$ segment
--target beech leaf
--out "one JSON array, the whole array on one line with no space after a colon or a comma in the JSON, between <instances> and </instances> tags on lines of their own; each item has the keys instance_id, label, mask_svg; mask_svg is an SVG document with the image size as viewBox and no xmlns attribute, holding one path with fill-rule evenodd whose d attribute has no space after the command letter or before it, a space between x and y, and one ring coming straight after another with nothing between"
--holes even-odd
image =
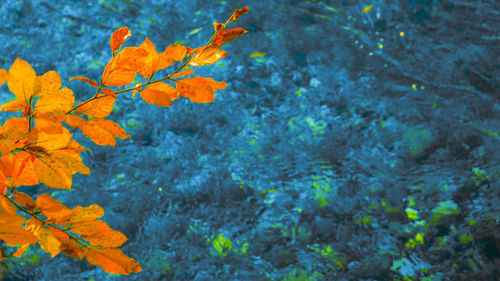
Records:
<instances>
[{"instance_id":1,"label":"beech leaf","mask_svg":"<svg viewBox=\"0 0 500 281\"><path fill-rule=\"evenodd\" d=\"M19 58L17 58L11 66L8 73L7 78L7 84L10 91L19 99L25 101L29 101L33 95L34 84L36 78L36 74L33 68L25 61Z\"/></svg>"},{"instance_id":2,"label":"beech leaf","mask_svg":"<svg viewBox=\"0 0 500 281\"><path fill-rule=\"evenodd\" d=\"M91 78L83 77L71 77L69 80L69 81L76 80L82 81L87 83L89 84L93 87L98 87L99 85L96 81L89 79Z\"/></svg>"},{"instance_id":3,"label":"beech leaf","mask_svg":"<svg viewBox=\"0 0 500 281\"><path fill-rule=\"evenodd\" d=\"M168 84L160 82L152 84L145 89L140 92L141 96L147 103L165 107L168 106L172 106L172 101L179 97L179 92L175 88Z\"/></svg>"},{"instance_id":4,"label":"beech leaf","mask_svg":"<svg viewBox=\"0 0 500 281\"><path fill-rule=\"evenodd\" d=\"M121 274L128 275L132 272L137 273L142 270L141 266L133 259L125 255L121 249L117 248L101 248L87 247L83 250L86 258L90 264L99 266L106 272L114 274Z\"/></svg>"},{"instance_id":5,"label":"beech leaf","mask_svg":"<svg viewBox=\"0 0 500 281\"><path fill-rule=\"evenodd\" d=\"M110 41L110 46L113 52L115 52L120 49L122 45L131 35L131 31L126 26L119 29L115 30L112 34Z\"/></svg>"}]
</instances>

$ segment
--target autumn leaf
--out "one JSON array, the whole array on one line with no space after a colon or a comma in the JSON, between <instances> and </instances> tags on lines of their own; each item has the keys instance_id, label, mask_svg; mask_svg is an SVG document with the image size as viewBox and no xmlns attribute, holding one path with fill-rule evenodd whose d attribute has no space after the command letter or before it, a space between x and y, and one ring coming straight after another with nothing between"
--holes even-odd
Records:
<instances>
[{"instance_id":1,"label":"autumn leaf","mask_svg":"<svg viewBox=\"0 0 500 281\"><path fill-rule=\"evenodd\" d=\"M239 28L234 28L226 30L224 30L218 33L213 40L210 46L214 48L219 48L223 45L233 40L246 33L247 33L247 31L243 29L238 27Z\"/></svg>"},{"instance_id":2,"label":"autumn leaf","mask_svg":"<svg viewBox=\"0 0 500 281\"><path fill-rule=\"evenodd\" d=\"M132 94L132 98L134 98L134 97L138 91L140 92L143 90L141 89L142 83L137 83L134 87L133 93Z\"/></svg>"},{"instance_id":3,"label":"autumn leaf","mask_svg":"<svg viewBox=\"0 0 500 281\"><path fill-rule=\"evenodd\" d=\"M0 215L0 240L3 240L7 245L12 246L20 246L26 244L36 243L38 239L30 232L22 227L26 219L24 217L17 215L13 215L2 212Z\"/></svg>"},{"instance_id":4,"label":"autumn leaf","mask_svg":"<svg viewBox=\"0 0 500 281\"><path fill-rule=\"evenodd\" d=\"M149 104L154 104L158 106L172 106L172 101L179 97L179 92L173 87L165 83L159 82L150 85L145 89L140 92L141 97Z\"/></svg>"},{"instance_id":5,"label":"autumn leaf","mask_svg":"<svg viewBox=\"0 0 500 281\"><path fill-rule=\"evenodd\" d=\"M52 258L57 255L60 251L61 242L48 227L42 226L39 230L36 235L39 240L39 242L41 249L50 254Z\"/></svg>"},{"instance_id":6,"label":"autumn leaf","mask_svg":"<svg viewBox=\"0 0 500 281\"><path fill-rule=\"evenodd\" d=\"M225 57L228 53L222 50L217 48L209 47L210 48L205 48L200 52L198 53L191 59L189 64L192 66L200 66L205 65L212 64Z\"/></svg>"},{"instance_id":7,"label":"autumn leaf","mask_svg":"<svg viewBox=\"0 0 500 281\"><path fill-rule=\"evenodd\" d=\"M99 85L96 81L89 79L91 78L84 77L80 77L81 76L77 77L72 77L68 80L70 81L75 80L77 80L88 83L90 85L93 87L98 87Z\"/></svg>"},{"instance_id":8,"label":"autumn leaf","mask_svg":"<svg viewBox=\"0 0 500 281\"><path fill-rule=\"evenodd\" d=\"M78 244L78 242L73 239L71 239L66 242L62 243L60 247L61 251L65 254L76 259L80 260L83 258L84 254L82 247Z\"/></svg>"},{"instance_id":9,"label":"autumn leaf","mask_svg":"<svg viewBox=\"0 0 500 281\"><path fill-rule=\"evenodd\" d=\"M59 89L60 89L62 85L62 81L60 77L56 71L49 71L47 72L41 76L37 76L35 80L34 88L34 92L33 96L41 96L49 94L56 94Z\"/></svg>"},{"instance_id":10,"label":"autumn leaf","mask_svg":"<svg viewBox=\"0 0 500 281\"><path fill-rule=\"evenodd\" d=\"M68 129L63 127L62 133L58 134L49 134L39 130L35 129L31 132L28 138L29 142L26 146L26 150L33 152L32 154L39 152L47 157L50 151L62 148L66 146L74 135L70 133Z\"/></svg>"},{"instance_id":11,"label":"autumn leaf","mask_svg":"<svg viewBox=\"0 0 500 281\"><path fill-rule=\"evenodd\" d=\"M113 91L110 89L106 88L102 88L101 90L104 94L112 97L116 99L117 97L117 96L114 91Z\"/></svg>"},{"instance_id":12,"label":"autumn leaf","mask_svg":"<svg viewBox=\"0 0 500 281\"><path fill-rule=\"evenodd\" d=\"M7 71L4 69L0 69L0 86L2 86L5 82L7 78Z\"/></svg>"},{"instance_id":13,"label":"autumn leaf","mask_svg":"<svg viewBox=\"0 0 500 281\"><path fill-rule=\"evenodd\" d=\"M17 210L15 206L10 200L3 196L0 196L0 211L3 213L11 215L17 215Z\"/></svg>"},{"instance_id":14,"label":"autumn leaf","mask_svg":"<svg viewBox=\"0 0 500 281\"><path fill-rule=\"evenodd\" d=\"M96 98L86 103L80 103L76 106L80 106L75 110L75 113L80 114L89 115L89 116L101 118L106 117L110 114L113 108L116 98L103 94L98 94Z\"/></svg>"},{"instance_id":15,"label":"autumn leaf","mask_svg":"<svg viewBox=\"0 0 500 281\"><path fill-rule=\"evenodd\" d=\"M72 209L73 213L71 219L71 223L75 223L94 220L98 218L100 218L104 215L104 211L103 208L96 204L93 204L87 207L77 206Z\"/></svg>"},{"instance_id":16,"label":"autumn leaf","mask_svg":"<svg viewBox=\"0 0 500 281\"><path fill-rule=\"evenodd\" d=\"M41 211L41 214L47 217L47 223L56 223L60 225L66 226L71 223L71 218L73 211L67 207L63 205L61 201L57 200L46 194L42 194L38 196L35 202L35 207Z\"/></svg>"},{"instance_id":17,"label":"autumn leaf","mask_svg":"<svg viewBox=\"0 0 500 281\"><path fill-rule=\"evenodd\" d=\"M30 211L33 211L35 208L35 202L28 194L21 192L15 192L13 193L14 197L14 200L20 205L26 208Z\"/></svg>"},{"instance_id":18,"label":"autumn leaf","mask_svg":"<svg viewBox=\"0 0 500 281\"><path fill-rule=\"evenodd\" d=\"M94 246L113 247L119 247L128 240L121 232L111 229L107 223L103 221L99 220L91 220L89 221L84 221L73 223L70 230L74 233L79 234L82 239L84 239Z\"/></svg>"},{"instance_id":19,"label":"autumn leaf","mask_svg":"<svg viewBox=\"0 0 500 281\"><path fill-rule=\"evenodd\" d=\"M214 91L226 88L226 82L217 82L210 78L206 78L197 76L193 78L186 78L176 82L177 89L182 96L188 98L192 101L198 103L208 103L214 101Z\"/></svg>"},{"instance_id":20,"label":"autumn leaf","mask_svg":"<svg viewBox=\"0 0 500 281\"><path fill-rule=\"evenodd\" d=\"M13 255L13 256L18 257L18 258L22 256L23 253L27 250L30 245L31 244L25 244L21 246Z\"/></svg>"},{"instance_id":21,"label":"autumn leaf","mask_svg":"<svg viewBox=\"0 0 500 281\"><path fill-rule=\"evenodd\" d=\"M84 255L90 264L99 266L106 272L114 274L119 274L128 275L132 272L137 273L142 270L141 266L133 259L125 255L121 249L117 248L102 248L86 247L84 251Z\"/></svg>"},{"instance_id":22,"label":"autumn leaf","mask_svg":"<svg viewBox=\"0 0 500 281\"><path fill-rule=\"evenodd\" d=\"M26 102L30 101L33 95L34 84L36 78L36 74L32 67L25 61L19 58L17 58L11 66L8 73L7 78L7 84L9 89L18 99Z\"/></svg>"},{"instance_id":23,"label":"autumn leaf","mask_svg":"<svg viewBox=\"0 0 500 281\"><path fill-rule=\"evenodd\" d=\"M72 169L58 159L54 157L42 157L38 158L35 158L34 162L35 174L37 175L41 182L50 187L55 188L66 189L70 190L72 185Z\"/></svg>"},{"instance_id":24,"label":"autumn leaf","mask_svg":"<svg viewBox=\"0 0 500 281\"><path fill-rule=\"evenodd\" d=\"M249 9L247 5L246 7L245 7L241 9L236 9L233 13L229 20L230 22L232 21L236 21L244 14L249 11Z\"/></svg>"},{"instance_id":25,"label":"autumn leaf","mask_svg":"<svg viewBox=\"0 0 500 281\"><path fill-rule=\"evenodd\" d=\"M194 73L194 70L192 69L187 69L185 70L172 75L171 77L174 78L179 78L185 76L190 75Z\"/></svg>"},{"instance_id":26,"label":"autumn leaf","mask_svg":"<svg viewBox=\"0 0 500 281\"><path fill-rule=\"evenodd\" d=\"M122 45L131 35L131 31L126 26L119 29L115 30L112 34L110 41L110 46L113 52L115 52L120 49Z\"/></svg>"},{"instance_id":27,"label":"autumn leaf","mask_svg":"<svg viewBox=\"0 0 500 281\"><path fill-rule=\"evenodd\" d=\"M121 51L107 64L103 73L101 83L106 86L113 86L120 87L125 85L129 85L135 78L135 73L141 70L145 65L145 60L148 55L148 51L142 48L134 47L126 47Z\"/></svg>"},{"instance_id":28,"label":"autumn leaf","mask_svg":"<svg viewBox=\"0 0 500 281\"><path fill-rule=\"evenodd\" d=\"M147 37L140 45L139 47L147 51L149 53L145 59L145 64L143 68L139 70L139 73L142 77L147 78L157 71L163 69L167 68L169 66L173 65L173 60L169 59L163 54L158 54L156 48L152 42Z\"/></svg>"},{"instance_id":29,"label":"autumn leaf","mask_svg":"<svg viewBox=\"0 0 500 281\"><path fill-rule=\"evenodd\" d=\"M21 111L25 110L28 106L28 104L23 100L16 99L16 100L11 101L4 104L0 106L0 111L5 111L12 112Z\"/></svg>"},{"instance_id":30,"label":"autumn leaf","mask_svg":"<svg viewBox=\"0 0 500 281\"><path fill-rule=\"evenodd\" d=\"M185 46L177 44L173 44L175 45L169 45L164 52L165 57L168 59L175 61L182 61L187 54L188 53L188 49Z\"/></svg>"},{"instance_id":31,"label":"autumn leaf","mask_svg":"<svg viewBox=\"0 0 500 281\"><path fill-rule=\"evenodd\" d=\"M33 163L34 157L27 152L22 151L15 154L5 154L1 156L0 161L0 167L2 171L6 178L4 181L6 185L18 187L23 185L28 186L38 184L39 180L34 170Z\"/></svg>"},{"instance_id":32,"label":"autumn leaf","mask_svg":"<svg viewBox=\"0 0 500 281\"><path fill-rule=\"evenodd\" d=\"M369 5L365 7L364 7L362 11L362 13L366 13L372 9L373 7L373 5Z\"/></svg>"},{"instance_id":33,"label":"autumn leaf","mask_svg":"<svg viewBox=\"0 0 500 281\"><path fill-rule=\"evenodd\" d=\"M75 100L72 90L68 88L64 88L56 90L49 94L47 93L41 96L37 101L35 105L35 118L40 118L52 120L60 122L62 121L61 117L62 117L73 107Z\"/></svg>"},{"instance_id":34,"label":"autumn leaf","mask_svg":"<svg viewBox=\"0 0 500 281\"><path fill-rule=\"evenodd\" d=\"M130 135L127 135L124 129L119 126L120 125L110 120L102 119L93 119L88 121L84 119L77 116L71 115L67 115L65 121L67 124L75 128L78 127L81 131L83 135L91 139L95 143L102 146L109 145L113 147L116 143L115 137L122 138L120 139L130 138Z\"/></svg>"}]
</instances>

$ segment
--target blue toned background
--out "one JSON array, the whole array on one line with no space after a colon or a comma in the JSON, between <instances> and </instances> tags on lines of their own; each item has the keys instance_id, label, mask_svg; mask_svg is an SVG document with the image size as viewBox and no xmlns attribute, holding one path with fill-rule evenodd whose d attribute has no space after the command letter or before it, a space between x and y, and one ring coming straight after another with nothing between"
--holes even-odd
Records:
<instances>
[{"instance_id":1,"label":"blue toned background","mask_svg":"<svg viewBox=\"0 0 500 281\"><path fill-rule=\"evenodd\" d=\"M213 33L212 21L225 21L235 9L248 5L251 10L236 23L250 32L222 47L230 54L217 64L196 69L197 74L228 82L226 90L216 92L215 103L195 104L184 98L175 101L172 108L159 108L127 94L120 96L109 119L120 123L133 138L118 141L116 147L98 147L77 132L76 140L93 151L83 153L84 163L91 168L92 176L75 175L72 191L61 191L41 186L22 189L31 194L49 193L68 206L98 204L105 209L104 220L129 238L122 250L140 263L144 271L128 276L112 276L95 267L60 254L53 259L35 245L20 258L8 258L14 250L0 243L5 259L0 264L3 280L413 280L495 280L500 274L500 72L499 51L500 9L498 1L422 0L392 1L183 1L103 0L95 1L1 0L0 5L0 68L8 69L17 56L29 62L39 75L55 69L80 102L93 94L85 83L67 80L74 76L86 76L97 80L110 56L109 39L113 30L127 25L133 33L125 46L137 46L148 36L160 52L175 41L194 48L203 45ZM8 102L12 97L5 85L0 90L0 103ZM12 116L1 112L2 122Z\"/></svg>"}]
</instances>

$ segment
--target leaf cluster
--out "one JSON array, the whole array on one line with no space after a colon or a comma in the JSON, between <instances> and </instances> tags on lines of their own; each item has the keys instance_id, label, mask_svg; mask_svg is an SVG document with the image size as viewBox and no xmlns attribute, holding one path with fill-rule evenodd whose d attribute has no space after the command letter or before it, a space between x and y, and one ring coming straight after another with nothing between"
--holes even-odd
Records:
<instances>
[{"instance_id":1,"label":"leaf cluster","mask_svg":"<svg viewBox=\"0 0 500 281\"><path fill-rule=\"evenodd\" d=\"M13 256L19 257L33 244L38 243L42 249L53 257L62 253L79 260L85 258L90 264L99 266L108 273L128 275L142 270L137 261L125 255L120 248L127 240L124 234L111 228L106 222L99 220L104 214L104 209L94 203L87 207L79 206L69 208L48 194L42 194L35 198L18 190L23 186L44 184L48 187L71 190L72 176L77 173L90 175L90 169L83 163L80 153L89 150L72 139L73 135L64 124L79 130L96 144L115 146L117 138L124 139L131 138L119 124L107 119L120 93L131 92L133 98L137 93L148 103L163 107L172 106L172 102L181 96L186 97L196 103L213 103L215 91L227 88L225 82L216 81L209 77L187 77L194 73L194 67L213 64L228 54L219 48L247 32L241 28L226 29L226 25L236 20L250 9L236 9L226 23L214 23L214 33L206 45L194 49L178 44L170 45L161 54L147 37L138 47L121 47L132 34L126 26L114 31L110 38L111 58L106 65L99 81L80 76L69 79L85 82L97 90L91 98L76 104L72 89L62 87L61 77L53 70L39 76L27 61L17 58L8 71L0 68L0 86L6 83L15 99L0 106L0 111L21 112L21 116L8 119L0 128L0 239L9 246L20 246ZM115 88L130 85L138 74L147 80L131 88L120 90ZM169 67L175 68L165 77L153 81L155 73ZM0 251L0 261L4 258Z\"/></svg>"}]
</instances>

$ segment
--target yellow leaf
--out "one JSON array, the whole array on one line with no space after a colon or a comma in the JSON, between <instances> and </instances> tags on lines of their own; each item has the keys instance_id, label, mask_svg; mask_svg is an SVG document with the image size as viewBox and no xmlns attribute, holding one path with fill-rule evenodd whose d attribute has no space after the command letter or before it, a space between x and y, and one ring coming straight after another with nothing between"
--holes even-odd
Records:
<instances>
[{"instance_id":1,"label":"yellow leaf","mask_svg":"<svg viewBox=\"0 0 500 281\"><path fill-rule=\"evenodd\" d=\"M22 111L28 106L26 102L23 100L15 99L15 100L8 102L0 106L0 111L7 111L9 112Z\"/></svg>"},{"instance_id":2,"label":"yellow leaf","mask_svg":"<svg viewBox=\"0 0 500 281\"><path fill-rule=\"evenodd\" d=\"M252 58L257 57L261 57L266 55L266 53L264 52L256 52L252 53L248 56Z\"/></svg>"},{"instance_id":3,"label":"yellow leaf","mask_svg":"<svg viewBox=\"0 0 500 281\"><path fill-rule=\"evenodd\" d=\"M37 234L42 251L43 250L48 253L50 253L51 257L53 257L57 255L60 251L61 242L55 237L54 233L44 226L42 226L39 230Z\"/></svg>"},{"instance_id":4,"label":"yellow leaf","mask_svg":"<svg viewBox=\"0 0 500 281\"><path fill-rule=\"evenodd\" d=\"M25 61L19 58L17 58L12 65L9 70L7 77L7 84L10 91L19 99L25 101L29 101L33 95L33 90L36 77L36 74L32 67Z\"/></svg>"},{"instance_id":5,"label":"yellow leaf","mask_svg":"<svg viewBox=\"0 0 500 281\"><path fill-rule=\"evenodd\" d=\"M62 85L62 81L60 77L57 72L53 71L49 71L47 72L41 76L37 76L35 81L34 88L34 92L33 96L40 96L50 94L57 94Z\"/></svg>"},{"instance_id":6,"label":"yellow leaf","mask_svg":"<svg viewBox=\"0 0 500 281\"><path fill-rule=\"evenodd\" d=\"M93 204L88 207L77 206L72 209L73 213L71 220L72 223L77 223L79 222L95 220L95 219L100 218L104 215L104 211L103 208L96 204Z\"/></svg>"},{"instance_id":7,"label":"yellow leaf","mask_svg":"<svg viewBox=\"0 0 500 281\"><path fill-rule=\"evenodd\" d=\"M372 9L373 7L373 5L369 5L365 7L364 7L362 11L362 13L366 13Z\"/></svg>"}]
</instances>

